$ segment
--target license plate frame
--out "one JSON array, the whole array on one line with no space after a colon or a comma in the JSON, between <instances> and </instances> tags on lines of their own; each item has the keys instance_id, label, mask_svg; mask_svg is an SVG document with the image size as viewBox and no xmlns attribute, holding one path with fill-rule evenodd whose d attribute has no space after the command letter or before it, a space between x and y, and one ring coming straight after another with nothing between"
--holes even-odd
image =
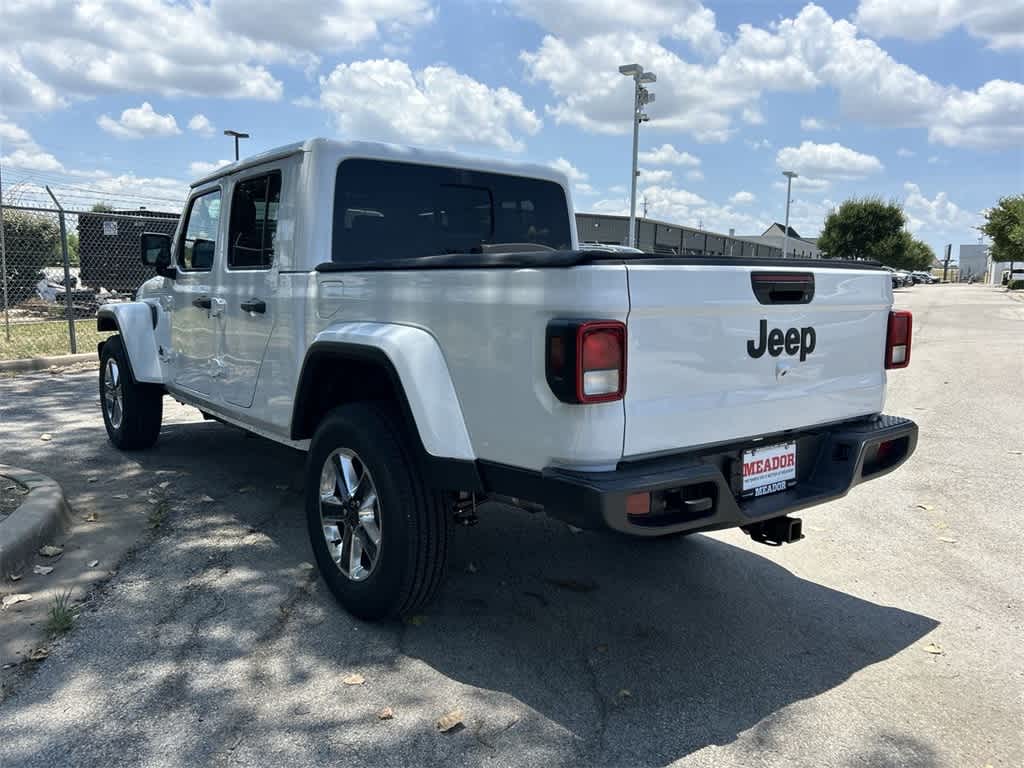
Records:
<instances>
[{"instance_id":1,"label":"license plate frame","mask_svg":"<svg viewBox=\"0 0 1024 768\"><path fill-rule=\"evenodd\" d=\"M797 444L795 440L754 447L743 450L741 454L740 493L741 498L757 498L786 490L797 484Z\"/></svg>"}]
</instances>

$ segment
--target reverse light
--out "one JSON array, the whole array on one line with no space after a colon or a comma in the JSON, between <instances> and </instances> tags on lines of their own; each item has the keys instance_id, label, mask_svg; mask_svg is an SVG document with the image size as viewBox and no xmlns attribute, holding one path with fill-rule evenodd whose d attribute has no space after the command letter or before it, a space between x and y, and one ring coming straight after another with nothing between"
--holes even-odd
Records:
<instances>
[{"instance_id":1,"label":"reverse light","mask_svg":"<svg viewBox=\"0 0 1024 768\"><path fill-rule=\"evenodd\" d=\"M885 369L892 369L904 368L908 366L910 361L912 333L912 313L904 310L890 311L888 323L885 352Z\"/></svg>"},{"instance_id":2,"label":"reverse light","mask_svg":"<svg viewBox=\"0 0 1024 768\"><path fill-rule=\"evenodd\" d=\"M624 324L617 321L585 321L557 320L550 323L547 330L546 349L546 367L547 379L553 393L563 402L584 404L608 402L623 399L626 382L626 333Z\"/></svg>"}]
</instances>

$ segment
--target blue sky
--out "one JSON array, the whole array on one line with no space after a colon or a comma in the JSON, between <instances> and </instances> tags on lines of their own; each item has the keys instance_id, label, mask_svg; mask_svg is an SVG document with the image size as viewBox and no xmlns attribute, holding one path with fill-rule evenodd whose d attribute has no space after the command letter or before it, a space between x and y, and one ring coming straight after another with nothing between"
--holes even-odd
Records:
<instances>
[{"instance_id":1,"label":"blue sky","mask_svg":"<svg viewBox=\"0 0 1024 768\"><path fill-rule=\"evenodd\" d=\"M47 182L71 208L100 199L123 207L175 208L190 179L233 155L223 128L249 131L244 154L315 135L396 141L560 165L574 179L577 210L626 211L630 166L630 83L616 72L618 64L636 61L659 75L649 121L641 128L641 191L652 217L752 235L784 216L783 168L800 173L793 195L792 223L805 236L814 236L830 208L852 195L874 194L902 202L914 232L938 250L946 242L976 242L980 212L1002 195L1024 191L1024 5L1003 0L857 0L835 3L701 3L696 0L450 0L278 0L272 4L239 0L91 0L87 3L9 1L4 6L5 39L0 42L0 146L5 198L32 201Z\"/></svg>"}]
</instances>

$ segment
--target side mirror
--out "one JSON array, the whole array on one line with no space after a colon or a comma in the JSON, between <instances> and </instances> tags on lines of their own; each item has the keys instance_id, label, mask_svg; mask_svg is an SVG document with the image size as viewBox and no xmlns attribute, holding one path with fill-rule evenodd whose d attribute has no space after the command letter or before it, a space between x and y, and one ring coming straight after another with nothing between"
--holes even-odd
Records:
<instances>
[{"instance_id":1,"label":"side mirror","mask_svg":"<svg viewBox=\"0 0 1024 768\"><path fill-rule=\"evenodd\" d=\"M161 233L142 233L141 238L141 260L144 265L154 267L158 275L174 279L177 271L171 265L171 237Z\"/></svg>"}]
</instances>

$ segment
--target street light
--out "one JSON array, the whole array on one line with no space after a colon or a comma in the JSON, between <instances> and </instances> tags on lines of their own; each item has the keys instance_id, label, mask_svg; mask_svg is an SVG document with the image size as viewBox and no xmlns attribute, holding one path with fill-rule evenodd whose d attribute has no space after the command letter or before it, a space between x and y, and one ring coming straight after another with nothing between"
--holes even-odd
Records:
<instances>
[{"instance_id":1,"label":"street light","mask_svg":"<svg viewBox=\"0 0 1024 768\"><path fill-rule=\"evenodd\" d=\"M786 258L788 247L789 219L790 209L792 179L798 177L797 173L793 171L783 171L783 175L787 177L787 196L785 214L785 219L784 236L782 257Z\"/></svg>"},{"instance_id":2,"label":"street light","mask_svg":"<svg viewBox=\"0 0 1024 768\"><path fill-rule=\"evenodd\" d=\"M224 135L234 137L235 161L239 161L239 139L250 138L250 134L231 130L224 130Z\"/></svg>"},{"instance_id":3,"label":"street light","mask_svg":"<svg viewBox=\"0 0 1024 768\"><path fill-rule=\"evenodd\" d=\"M620 66L619 71L622 75L633 78L635 86L633 116L633 135L632 168L629 229L629 246L636 247L637 241L636 208L636 192L638 172L638 132L640 123L649 120L648 116L643 111L644 106L655 101L655 95L642 85L656 82L656 75L652 72L645 72L642 66L634 63Z\"/></svg>"}]
</instances>

